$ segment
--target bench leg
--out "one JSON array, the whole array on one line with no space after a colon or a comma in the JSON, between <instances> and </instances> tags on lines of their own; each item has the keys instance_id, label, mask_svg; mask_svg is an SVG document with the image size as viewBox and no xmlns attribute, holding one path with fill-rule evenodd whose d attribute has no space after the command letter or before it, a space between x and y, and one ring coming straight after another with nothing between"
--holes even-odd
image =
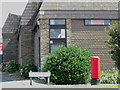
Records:
<instances>
[{"instance_id":1,"label":"bench leg","mask_svg":"<svg viewBox=\"0 0 120 90\"><path fill-rule=\"evenodd\" d=\"M30 77L30 85L32 85L32 77Z\"/></svg>"},{"instance_id":2,"label":"bench leg","mask_svg":"<svg viewBox=\"0 0 120 90\"><path fill-rule=\"evenodd\" d=\"M50 77L48 77L48 81L47 79L48 83L49 86L50 81Z\"/></svg>"}]
</instances>

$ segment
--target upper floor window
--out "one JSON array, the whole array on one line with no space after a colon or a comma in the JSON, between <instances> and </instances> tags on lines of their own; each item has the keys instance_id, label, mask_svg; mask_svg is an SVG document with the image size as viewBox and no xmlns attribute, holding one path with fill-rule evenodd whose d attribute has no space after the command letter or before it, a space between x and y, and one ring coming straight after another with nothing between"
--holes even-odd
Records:
<instances>
[{"instance_id":1,"label":"upper floor window","mask_svg":"<svg viewBox=\"0 0 120 90\"><path fill-rule=\"evenodd\" d=\"M51 19L50 21L50 25L65 25L65 20L63 19Z\"/></svg>"},{"instance_id":2,"label":"upper floor window","mask_svg":"<svg viewBox=\"0 0 120 90\"><path fill-rule=\"evenodd\" d=\"M110 20L85 20L85 25L110 25Z\"/></svg>"}]
</instances>

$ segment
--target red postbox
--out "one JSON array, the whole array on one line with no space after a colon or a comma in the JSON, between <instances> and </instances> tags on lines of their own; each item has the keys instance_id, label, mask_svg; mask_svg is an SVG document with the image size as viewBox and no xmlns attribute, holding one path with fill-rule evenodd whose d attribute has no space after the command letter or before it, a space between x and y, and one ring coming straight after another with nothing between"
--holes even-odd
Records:
<instances>
[{"instance_id":1,"label":"red postbox","mask_svg":"<svg viewBox=\"0 0 120 90\"><path fill-rule=\"evenodd\" d=\"M94 81L97 81L97 85L98 84L100 77L100 58L96 56L94 57L92 57L91 60L91 77L94 83ZM95 83L94 85L96 85Z\"/></svg>"}]
</instances>

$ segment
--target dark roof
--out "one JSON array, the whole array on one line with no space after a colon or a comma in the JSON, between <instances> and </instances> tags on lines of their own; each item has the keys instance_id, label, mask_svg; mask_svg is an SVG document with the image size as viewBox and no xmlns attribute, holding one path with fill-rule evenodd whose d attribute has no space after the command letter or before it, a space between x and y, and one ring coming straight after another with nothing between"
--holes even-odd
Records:
<instances>
[{"instance_id":1,"label":"dark roof","mask_svg":"<svg viewBox=\"0 0 120 90\"><path fill-rule=\"evenodd\" d=\"M2 33L11 33L16 32L19 27L19 24L21 16L19 15L17 15L9 13L8 17L7 18L3 27L2 28Z\"/></svg>"},{"instance_id":2,"label":"dark roof","mask_svg":"<svg viewBox=\"0 0 120 90\"><path fill-rule=\"evenodd\" d=\"M34 25L34 23L36 19L38 16L39 9L42 3L40 2L34 2L30 0L28 1L30 2L28 2L24 11L22 15L20 25Z\"/></svg>"},{"instance_id":3,"label":"dark roof","mask_svg":"<svg viewBox=\"0 0 120 90\"><path fill-rule=\"evenodd\" d=\"M118 3L116 2L43 2L42 6L40 10L118 10Z\"/></svg>"},{"instance_id":4,"label":"dark roof","mask_svg":"<svg viewBox=\"0 0 120 90\"><path fill-rule=\"evenodd\" d=\"M40 9L40 18L109 18L114 19L118 18L118 2L43 2L43 3Z\"/></svg>"}]
</instances>

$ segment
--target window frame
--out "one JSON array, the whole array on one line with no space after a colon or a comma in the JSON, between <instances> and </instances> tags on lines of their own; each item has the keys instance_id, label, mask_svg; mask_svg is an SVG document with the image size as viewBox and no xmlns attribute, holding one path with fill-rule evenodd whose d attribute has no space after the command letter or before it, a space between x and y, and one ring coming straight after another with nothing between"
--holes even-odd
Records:
<instances>
[{"instance_id":1,"label":"window frame","mask_svg":"<svg viewBox=\"0 0 120 90\"><path fill-rule=\"evenodd\" d=\"M110 26L111 24L111 20L109 19L84 19L84 26ZM110 24L86 24L86 20L110 20Z\"/></svg>"},{"instance_id":2,"label":"window frame","mask_svg":"<svg viewBox=\"0 0 120 90\"><path fill-rule=\"evenodd\" d=\"M57 43L64 42L65 46L67 46L67 36L66 23L66 19L64 19L65 20L65 25L50 25L50 20L52 19L49 19L49 53L51 53L51 45L50 41L54 41L52 42L56 41ZM50 35L50 29L65 29L65 38L51 38ZM63 20L63 18L61 18L62 20ZM57 20L58 20L58 19L57 18Z\"/></svg>"}]
</instances>

